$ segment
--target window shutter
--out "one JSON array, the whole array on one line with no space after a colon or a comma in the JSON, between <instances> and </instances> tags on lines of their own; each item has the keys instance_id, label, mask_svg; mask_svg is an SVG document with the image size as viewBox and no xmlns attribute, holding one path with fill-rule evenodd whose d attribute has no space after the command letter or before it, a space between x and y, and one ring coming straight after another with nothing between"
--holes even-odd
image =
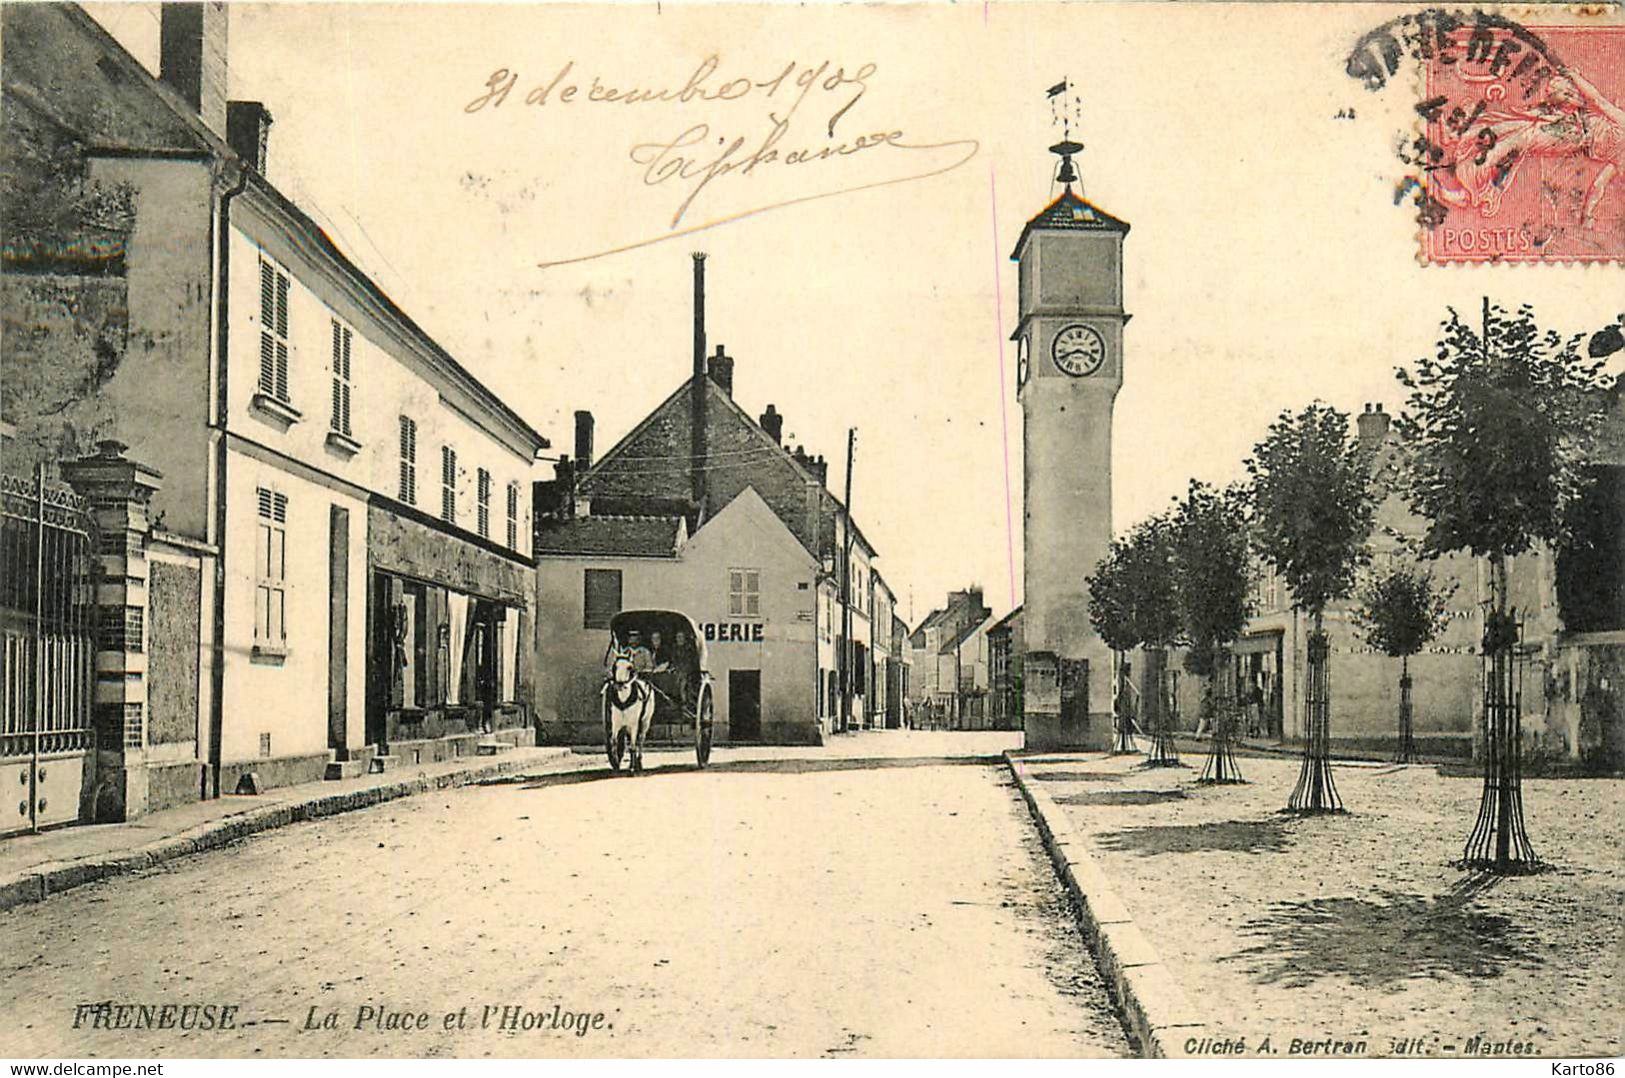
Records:
<instances>
[{"instance_id":1,"label":"window shutter","mask_svg":"<svg viewBox=\"0 0 1625 1078\"><path fill-rule=\"evenodd\" d=\"M622 574L620 570L585 569L584 574L584 628L608 628L611 618L622 609Z\"/></svg>"}]
</instances>

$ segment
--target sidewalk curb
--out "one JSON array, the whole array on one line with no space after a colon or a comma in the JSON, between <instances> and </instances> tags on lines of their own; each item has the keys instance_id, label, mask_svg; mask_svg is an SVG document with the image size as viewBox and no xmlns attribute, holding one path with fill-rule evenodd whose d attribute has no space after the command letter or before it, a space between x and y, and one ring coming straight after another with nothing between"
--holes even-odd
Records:
<instances>
[{"instance_id":1,"label":"sidewalk curb","mask_svg":"<svg viewBox=\"0 0 1625 1078\"><path fill-rule=\"evenodd\" d=\"M295 802L266 805L221 818L119 852L39 865L28 871L0 879L0 912L43 901L50 896L108 877L136 872L182 857L222 847L257 833L373 806L409 796L466 785L568 757L570 750L562 749L543 756L531 756L522 760L499 760L469 768L333 793Z\"/></svg>"},{"instance_id":2,"label":"sidewalk curb","mask_svg":"<svg viewBox=\"0 0 1625 1078\"><path fill-rule=\"evenodd\" d=\"M1080 927L1093 952L1106 985L1146 1058L1197 1058L1183 1049L1187 1039L1204 1035L1205 1021L1139 928L1076 832L1046 790L1036 788L1027 775L1027 760L1004 753L1004 759L1028 807L1062 885L1075 901Z\"/></svg>"}]
</instances>

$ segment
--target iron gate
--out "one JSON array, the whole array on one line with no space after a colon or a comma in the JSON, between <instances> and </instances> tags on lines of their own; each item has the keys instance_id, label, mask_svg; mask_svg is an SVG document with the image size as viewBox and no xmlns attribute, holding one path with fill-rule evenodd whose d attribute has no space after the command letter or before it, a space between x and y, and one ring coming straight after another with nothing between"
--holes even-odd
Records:
<instances>
[{"instance_id":1,"label":"iron gate","mask_svg":"<svg viewBox=\"0 0 1625 1078\"><path fill-rule=\"evenodd\" d=\"M93 746L91 722L95 650L92 528L82 500L67 489L46 482L42 466L31 481L0 473L0 695L0 836L78 820L88 755Z\"/></svg>"}]
</instances>

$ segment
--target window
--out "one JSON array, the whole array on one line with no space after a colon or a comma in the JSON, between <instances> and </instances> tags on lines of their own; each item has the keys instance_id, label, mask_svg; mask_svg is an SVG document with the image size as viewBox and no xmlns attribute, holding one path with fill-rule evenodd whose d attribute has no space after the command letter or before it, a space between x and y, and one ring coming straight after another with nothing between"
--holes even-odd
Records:
<instances>
[{"instance_id":1,"label":"window","mask_svg":"<svg viewBox=\"0 0 1625 1078\"><path fill-rule=\"evenodd\" d=\"M457 467L455 450L449 446L442 446L442 499L441 516L447 523L456 523L456 475Z\"/></svg>"},{"instance_id":2,"label":"window","mask_svg":"<svg viewBox=\"0 0 1625 1078\"><path fill-rule=\"evenodd\" d=\"M608 628L610 619L622 609L622 574L620 570L586 569L584 573L584 628Z\"/></svg>"},{"instance_id":3,"label":"window","mask_svg":"<svg viewBox=\"0 0 1625 1078\"><path fill-rule=\"evenodd\" d=\"M729 616L760 617L760 571L753 569L730 569L729 574Z\"/></svg>"},{"instance_id":4,"label":"window","mask_svg":"<svg viewBox=\"0 0 1625 1078\"><path fill-rule=\"evenodd\" d=\"M260 320L261 324L259 392L284 403L289 403L288 342L288 308L289 278L262 255L260 262L261 290Z\"/></svg>"},{"instance_id":5,"label":"window","mask_svg":"<svg viewBox=\"0 0 1625 1078\"><path fill-rule=\"evenodd\" d=\"M258 520L256 556L256 591L254 641L257 647L279 649L286 645L286 534L287 500L285 495L263 488L257 488Z\"/></svg>"},{"instance_id":6,"label":"window","mask_svg":"<svg viewBox=\"0 0 1625 1078\"><path fill-rule=\"evenodd\" d=\"M417 429L415 421L403 414L400 418L400 450L399 499L409 505L416 505L416 437Z\"/></svg>"},{"instance_id":7,"label":"window","mask_svg":"<svg viewBox=\"0 0 1625 1078\"><path fill-rule=\"evenodd\" d=\"M519 484L515 482L510 482L507 487L506 522L507 529L506 534L507 546L511 549L518 551Z\"/></svg>"},{"instance_id":8,"label":"window","mask_svg":"<svg viewBox=\"0 0 1625 1078\"><path fill-rule=\"evenodd\" d=\"M347 436L351 436L352 368L351 357L353 332L335 319L332 323L332 407L331 430Z\"/></svg>"},{"instance_id":9,"label":"window","mask_svg":"<svg viewBox=\"0 0 1625 1078\"><path fill-rule=\"evenodd\" d=\"M491 474L485 468L479 468L477 474L477 532L482 537L489 538L491 485Z\"/></svg>"}]
</instances>

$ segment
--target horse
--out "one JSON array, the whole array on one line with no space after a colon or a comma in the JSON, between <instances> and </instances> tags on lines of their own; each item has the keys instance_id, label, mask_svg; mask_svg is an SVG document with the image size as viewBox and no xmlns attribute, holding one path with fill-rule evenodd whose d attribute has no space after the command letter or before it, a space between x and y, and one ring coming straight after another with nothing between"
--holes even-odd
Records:
<instances>
[{"instance_id":1,"label":"horse","mask_svg":"<svg viewBox=\"0 0 1625 1078\"><path fill-rule=\"evenodd\" d=\"M606 741L606 747L612 769L618 771L623 755L629 754L629 769L634 774L641 772L643 747L655 710L655 692L653 686L636 670L629 651L615 649L609 663L609 675L602 691Z\"/></svg>"}]
</instances>

